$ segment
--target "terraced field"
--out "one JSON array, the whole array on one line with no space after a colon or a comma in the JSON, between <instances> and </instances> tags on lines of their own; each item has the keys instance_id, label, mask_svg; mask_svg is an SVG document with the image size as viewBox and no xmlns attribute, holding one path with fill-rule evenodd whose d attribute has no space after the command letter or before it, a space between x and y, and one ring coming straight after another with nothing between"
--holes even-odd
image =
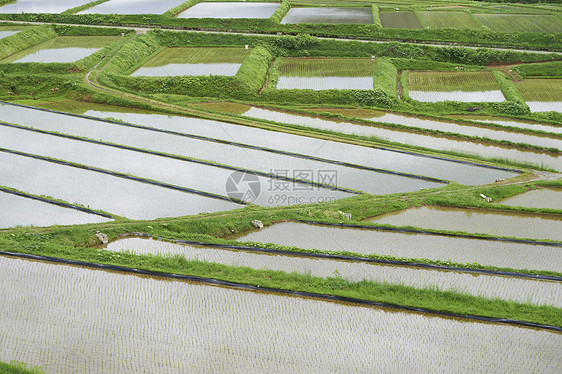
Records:
<instances>
[{"instance_id":1,"label":"terraced field","mask_svg":"<svg viewBox=\"0 0 562 374\"><path fill-rule=\"evenodd\" d=\"M463 12L435 11L426 12L422 11L417 13L421 23L424 27L431 28L445 28L468 29L479 29L480 25L474 20L470 14Z\"/></svg>"},{"instance_id":2,"label":"terraced field","mask_svg":"<svg viewBox=\"0 0 562 374\"><path fill-rule=\"evenodd\" d=\"M415 29L420 29L424 28L415 12L381 12L380 17L381 23L384 28L392 28Z\"/></svg>"},{"instance_id":3,"label":"terraced field","mask_svg":"<svg viewBox=\"0 0 562 374\"><path fill-rule=\"evenodd\" d=\"M551 15L535 15L491 14L474 14L482 23L492 30L502 32L552 32L557 33L562 32L562 22L559 17Z\"/></svg>"},{"instance_id":4,"label":"terraced field","mask_svg":"<svg viewBox=\"0 0 562 374\"><path fill-rule=\"evenodd\" d=\"M540 111L555 111L562 112L562 79L525 79L516 83L517 87L533 112Z\"/></svg>"}]
</instances>

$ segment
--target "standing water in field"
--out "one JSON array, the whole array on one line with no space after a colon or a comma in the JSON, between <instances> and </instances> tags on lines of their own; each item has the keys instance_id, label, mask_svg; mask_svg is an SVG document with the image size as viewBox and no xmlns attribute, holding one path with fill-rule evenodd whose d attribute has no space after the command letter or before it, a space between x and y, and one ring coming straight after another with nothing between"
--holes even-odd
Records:
<instances>
[{"instance_id":1,"label":"standing water in field","mask_svg":"<svg viewBox=\"0 0 562 374\"><path fill-rule=\"evenodd\" d=\"M373 24L373 18L371 7L359 8L346 8L328 7L310 8L304 7L302 8L292 7L280 23L285 24L321 23L330 24Z\"/></svg>"},{"instance_id":2,"label":"standing water in field","mask_svg":"<svg viewBox=\"0 0 562 374\"><path fill-rule=\"evenodd\" d=\"M562 210L562 190L558 189L552 189L542 188L540 189L534 190L508 198L496 201L495 203L513 206L519 206L535 208L545 208Z\"/></svg>"},{"instance_id":3,"label":"standing water in field","mask_svg":"<svg viewBox=\"0 0 562 374\"><path fill-rule=\"evenodd\" d=\"M562 134L562 126L558 126L544 123L539 123L521 120L517 119L497 117L485 116L479 116L463 115L461 116L454 116L462 119L471 120L480 122L497 124L504 126L517 127L519 128L546 132L558 134Z\"/></svg>"},{"instance_id":4,"label":"standing water in field","mask_svg":"<svg viewBox=\"0 0 562 374\"><path fill-rule=\"evenodd\" d=\"M0 39L2 39L9 36L16 34L19 31L12 30L14 31L11 31L0 29Z\"/></svg>"},{"instance_id":5,"label":"standing water in field","mask_svg":"<svg viewBox=\"0 0 562 374\"><path fill-rule=\"evenodd\" d=\"M185 11L179 14L176 18L217 18L221 19L226 18L233 18L237 19L244 18L268 18L272 16L279 7L280 3L238 2L201 2L189 8Z\"/></svg>"},{"instance_id":6,"label":"standing water in field","mask_svg":"<svg viewBox=\"0 0 562 374\"><path fill-rule=\"evenodd\" d=\"M184 0L160 0L156 1L152 0L112 0L99 4L78 13L79 14L160 14L164 13L168 10L184 3Z\"/></svg>"},{"instance_id":7,"label":"standing water in field","mask_svg":"<svg viewBox=\"0 0 562 374\"><path fill-rule=\"evenodd\" d=\"M307 298L282 296L263 292L250 292L178 281L173 281L0 257L0 321L1 361L17 360L44 367L47 372L82 372L129 373L134 372L203 373L250 372L273 373L297 373L306 368L306 373L379 372L430 372L438 367L447 372L483 372L487 371L549 373L560 372L559 348L562 343L562 335L558 333L503 324L484 323L322 301ZM22 296L26 301L26 308L21 307Z\"/></svg>"},{"instance_id":8,"label":"standing water in field","mask_svg":"<svg viewBox=\"0 0 562 374\"><path fill-rule=\"evenodd\" d=\"M7 13L60 13L66 10L89 3L92 0L16 0L0 7L0 13L6 14Z\"/></svg>"},{"instance_id":9,"label":"standing water in field","mask_svg":"<svg viewBox=\"0 0 562 374\"><path fill-rule=\"evenodd\" d=\"M398 226L411 226L436 230L458 231L476 233L481 233L500 236L535 239L546 239L562 241L562 218L558 217L536 216L525 214L519 214L515 212L499 212L484 210L435 207L421 207L386 214L368 219L378 224L388 224Z\"/></svg>"}]
</instances>

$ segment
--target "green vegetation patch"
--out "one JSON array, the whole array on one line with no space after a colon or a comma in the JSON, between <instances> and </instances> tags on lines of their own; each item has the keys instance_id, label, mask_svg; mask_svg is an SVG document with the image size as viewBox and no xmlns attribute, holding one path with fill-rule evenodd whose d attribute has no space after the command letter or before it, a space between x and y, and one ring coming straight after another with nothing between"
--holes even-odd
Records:
<instances>
[{"instance_id":1,"label":"green vegetation patch","mask_svg":"<svg viewBox=\"0 0 562 374\"><path fill-rule=\"evenodd\" d=\"M0 373L5 374L43 374L46 372L42 368L38 367L33 367L29 368L25 363L18 361L11 361L10 363L0 362Z\"/></svg>"},{"instance_id":2,"label":"green vegetation patch","mask_svg":"<svg viewBox=\"0 0 562 374\"><path fill-rule=\"evenodd\" d=\"M375 69L373 86L375 90L380 90L389 96L398 99L398 75L396 67L386 58L382 58L377 60Z\"/></svg>"},{"instance_id":3,"label":"green vegetation patch","mask_svg":"<svg viewBox=\"0 0 562 374\"><path fill-rule=\"evenodd\" d=\"M514 67L514 70L523 77L543 77L562 78L562 61L555 61L553 62L539 63L531 64L527 64L521 65Z\"/></svg>"},{"instance_id":4,"label":"green vegetation patch","mask_svg":"<svg viewBox=\"0 0 562 374\"><path fill-rule=\"evenodd\" d=\"M293 58L289 57L282 60L279 70L279 75L284 76L311 77L328 77L332 76L347 77L358 77L373 76L375 68L375 61L371 59L326 58Z\"/></svg>"},{"instance_id":5,"label":"green vegetation patch","mask_svg":"<svg viewBox=\"0 0 562 374\"><path fill-rule=\"evenodd\" d=\"M383 28L408 29L422 29L423 26L415 12L380 12L379 14L381 25L382 23Z\"/></svg>"},{"instance_id":6,"label":"green vegetation patch","mask_svg":"<svg viewBox=\"0 0 562 374\"><path fill-rule=\"evenodd\" d=\"M550 15L524 15L502 14L475 14L474 16L493 31L506 32L540 32L557 33L562 32L562 19L556 16Z\"/></svg>"},{"instance_id":7,"label":"green vegetation patch","mask_svg":"<svg viewBox=\"0 0 562 374\"><path fill-rule=\"evenodd\" d=\"M472 18L470 14L463 12L429 11L420 11L418 15L423 26L427 28L444 28L467 29L479 29L480 25Z\"/></svg>"},{"instance_id":8,"label":"green vegetation patch","mask_svg":"<svg viewBox=\"0 0 562 374\"><path fill-rule=\"evenodd\" d=\"M409 90L424 91L480 91L499 90L500 88L493 75L492 72L426 72L410 71L407 78L407 86Z\"/></svg>"},{"instance_id":9,"label":"green vegetation patch","mask_svg":"<svg viewBox=\"0 0 562 374\"><path fill-rule=\"evenodd\" d=\"M208 63L242 63L250 54L252 50L236 47L203 47L199 48L191 47L186 48L166 48L153 57L142 66L148 67L155 67L170 64L185 64Z\"/></svg>"},{"instance_id":10,"label":"green vegetation patch","mask_svg":"<svg viewBox=\"0 0 562 374\"><path fill-rule=\"evenodd\" d=\"M562 101L562 79L526 79L514 83L525 100L530 101Z\"/></svg>"}]
</instances>

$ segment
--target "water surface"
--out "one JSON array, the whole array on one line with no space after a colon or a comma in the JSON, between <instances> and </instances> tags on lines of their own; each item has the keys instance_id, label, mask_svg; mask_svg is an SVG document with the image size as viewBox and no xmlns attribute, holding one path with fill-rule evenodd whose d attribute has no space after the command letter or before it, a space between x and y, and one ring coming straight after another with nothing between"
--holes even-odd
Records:
<instances>
[{"instance_id":1,"label":"water surface","mask_svg":"<svg viewBox=\"0 0 562 374\"><path fill-rule=\"evenodd\" d=\"M0 216L0 228L6 228L18 226L40 226L67 225L108 222L112 220L98 215L86 213L75 209L62 207L57 205L44 202L0 191L0 206L2 213Z\"/></svg>"},{"instance_id":2,"label":"water surface","mask_svg":"<svg viewBox=\"0 0 562 374\"><path fill-rule=\"evenodd\" d=\"M552 101L548 102L534 101L527 101L526 103L529 107L532 113L533 112L541 112L554 111L562 113L562 101Z\"/></svg>"},{"instance_id":3,"label":"water surface","mask_svg":"<svg viewBox=\"0 0 562 374\"><path fill-rule=\"evenodd\" d=\"M389 224L399 226L410 226L440 230L461 231L475 233L483 233L492 235L518 237L519 238L548 239L562 241L562 218L518 214L514 212L495 212L464 209L433 207L420 207L374 217L370 221L382 224Z\"/></svg>"},{"instance_id":4,"label":"water surface","mask_svg":"<svg viewBox=\"0 0 562 374\"><path fill-rule=\"evenodd\" d=\"M372 10L370 7L366 8L348 8L326 7L320 7L318 8L291 8L281 22L283 24L310 23L343 24L372 24L373 22Z\"/></svg>"},{"instance_id":5,"label":"water surface","mask_svg":"<svg viewBox=\"0 0 562 374\"><path fill-rule=\"evenodd\" d=\"M411 234L394 232L315 225L300 223L289 222L276 224L266 228L239 236L235 239L244 242L252 242L271 243L308 249L317 249L336 252L341 251L352 252L367 255L371 254L386 255L403 258L420 258L460 263L478 263L482 265L520 269L548 270L562 273L562 260L559 247L508 242L449 237L444 236L420 234Z\"/></svg>"},{"instance_id":6,"label":"water surface","mask_svg":"<svg viewBox=\"0 0 562 374\"><path fill-rule=\"evenodd\" d=\"M542 131L559 134L562 134L562 126L558 126L540 123L530 122L523 121L523 120L507 118L498 117L478 116L463 116L459 118L476 121L487 123L492 123L505 126L517 127L527 129Z\"/></svg>"},{"instance_id":7,"label":"water surface","mask_svg":"<svg viewBox=\"0 0 562 374\"><path fill-rule=\"evenodd\" d=\"M131 76L155 76L159 77L172 76L202 76L211 75L234 76L240 68L241 64L231 63L207 63L203 64L167 64L163 66L151 67L141 67L131 74Z\"/></svg>"},{"instance_id":8,"label":"water surface","mask_svg":"<svg viewBox=\"0 0 562 374\"><path fill-rule=\"evenodd\" d=\"M236 250L230 250L182 245L147 239L130 238L116 241L107 246L108 251L130 251L141 254L179 255L191 260L216 263L237 267L248 267L258 270L271 270L289 273L310 274L311 276L323 278L337 276L350 281L367 281L379 283L401 284L414 287L455 291L478 296L538 304L542 303L562 307L562 293L558 292L560 286L559 282L514 278L491 275L476 275L467 273L432 270L358 262L343 261L282 255L274 255Z\"/></svg>"},{"instance_id":9,"label":"water surface","mask_svg":"<svg viewBox=\"0 0 562 374\"><path fill-rule=\"evenodd\" d=\"M177 16L179 18L248 18L268 18L272 16L275 11L279 8L280 4L278 3L264 3L242 2L238 3L234 2L202 2L191 7Z\"/></svg>"},{"instance_id":10,"label":"water surface","mask_svg":"<svg viewBox=\"0 0 562 374\"><path fill-rule=\"evenodd\" d=\"M305 89L320 90L337 89L341 90L346 89L368 90L373 88L373 77L296 77L280 76L276 88L279 89Z\"/></svg>"},{"instance_id":11,"label":"water surface","mask_svg":"<svg viewBox=\"0 0 562 374\"><path fill-rule=\"evenodd\" d=\"M505 101L505 98L500 90L486 91L417 91L409 90L408 95L414 100L425 102L439 102L448 101L471 102L501 102Z\"/></svg>"},{"instance_id":12,"label":"water surface","mask_svg":"<svg viewBox=\"0 0 562 374\"><path fill-rule=\"evenodd\" d=\"M557 209L562 210L562 190L541 188L541 189L534 190L508 198L496 201L499 204L503 204L513 206L519 206L537 208Z\"/></svg>"},{"instance_id":13,"label":"water surface","mask_svg":"<svg viewBox=\"0 0 562 374\"><path fill-rule=\"evenodd\" d=\"M19 31L16 30L12 31L5 31L2 29L0 29L0 39L2 39L9 36L13 35L19 32Z\"/></svg>"},{"instance_id":14,"label":"water surface","mask_svg":"<svg viewBox=\"0 0 562 374\"><path fill-rule=\"evenodd\" d=\"M60 13L66 10L89 3L92 0L16 0L15 2L0 6L0 13Z\"/></svg>"},{"instance_id":15,"label":"water surface","mask_svg":"<svg viewBox=\"0 0 562 374\"><path fill-rule=\"evenodd\" d=\"M307 299L164 280L2 257L0 261L0 338L2 342L1 361L20 360L31 366L42 366L48 372L84 372L127 373L136 372L203 373L254 372L296 373L305 368L307 373L366 372L431 372L437 366L448 372L560 372L559 352L562 336L553 332L512 326L450 319Z\"/></svg>"},{"instance_id":16,"label":"water surface","mask_svg":"<svg viewBox=\"0 0 562 374\"><path fill-rule=\"evenodd\" d=\"M156 1L152 0L109 0L109 1L102 3L78 13L79 14L160 14L164 13L168 10L184 3L184 0L160 0Z\"/></svg>"}]
</instances>

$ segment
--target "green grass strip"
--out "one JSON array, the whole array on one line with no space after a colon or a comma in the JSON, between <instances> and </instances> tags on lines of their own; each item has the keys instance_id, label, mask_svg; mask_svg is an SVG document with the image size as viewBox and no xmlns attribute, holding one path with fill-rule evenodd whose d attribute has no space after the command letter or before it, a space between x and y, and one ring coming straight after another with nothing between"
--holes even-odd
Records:
<instances>
[{"instance_id":1,"label":"green grass strip","mask_svg":"<svg viewBox=\"0 0 562 374\"><path fill-rule=\"evenodd\" d=\"M258 92L264 84L266 76L272 61L273 57L269 51L262 47L256 47L244 61L237 72L235 76L238 80L244 84L253 92Z\"/></svg>"},{"instance_id":2,"label":"green grass strip","mask_svg":"<svg viewBox=\"0 0 562 374\"><path fill-rule=\"evenodd\" d=\"M373 4L372 7L373 23L375 27L382 29L383 27L380 19L380 15L379 8L377 5Z\"/></svg>"},{"instance_id":3,"label":"green grass strip","mask_svg":"<svg viewBox=\"0 0 562 374\"><path fill-rule=\"evenodd\" d=\"M92 7L106 2L110 0L97 0L82 5L80 6L69 9L61 13L61 15L65 15L74 14Z\"/></svg>"},{"instance_id":4,"label":"green grass strip","mask_svg":"<svg viewBox=\"0 0 562 374\"><path fill-rule=\"evenodd\" d=\"M493 71L493 75L500 87L503 94L507 100L526 106L525 100L513 82L501 71L496 70Z\"/></svg>"},{"instance_id":5,"label":"green grass strip","mask_svg":"<svg viewBox=\"0 0 562 374\"><path fill-rule=\"evenodd\" d=\"M28 367L24 362L18 361L13 360L8 363L0 361L0 373L3 374L45 374L45 369L38 367Z\"/></svg>"},{"instance_id":6,"label":"green grass strip","mask_svg":"<svg viewBox=\"0 0 562 374\"><path fill-rule=\"evenodd\" d=\"M387 95L393 98L398 99L398 73L396 67L386 58L379 58L376 62L374 73L374 80L373 84L374 90L379 90L383 92Z\"/></svg>"},{"instance_id":7,"label":"green grass strip","mask_svg":"<svg viewBox=\"0 0 562 374\"><path fill-rule=\"evenodd\" d=\"M291 7L289 1L283 0L280 5L278 9L274 12L270 18L271 21L277 24L279 24L286 15L290 9Z\"/></svg>"}]
</instances>

